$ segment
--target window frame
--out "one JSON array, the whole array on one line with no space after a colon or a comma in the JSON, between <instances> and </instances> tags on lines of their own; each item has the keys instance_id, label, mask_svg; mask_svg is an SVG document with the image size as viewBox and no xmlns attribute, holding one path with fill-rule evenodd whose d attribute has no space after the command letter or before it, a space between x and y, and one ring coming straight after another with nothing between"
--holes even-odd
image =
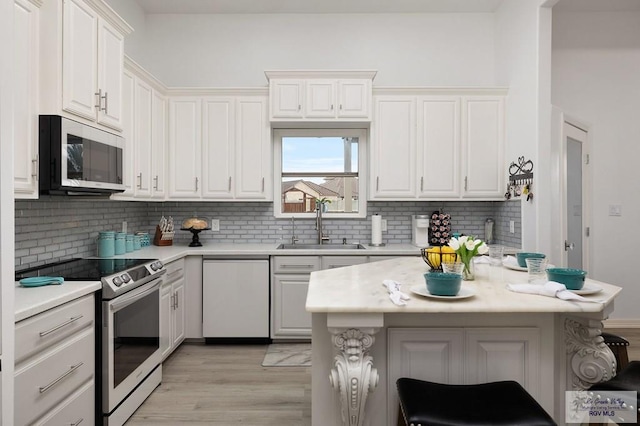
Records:
<instances>
[{"instance_id":1,"label":"window frame","mask_svg":"<svg viewBox=\"0 0 640 426\"><path fill-rule=\"evenodd\" d=\"M273 144L274 174L274 218L315 218L316 213L282 213L282 137L288 137L358 137L358 213L330 212L323 213L323 218L358 219L367 218L367 175L368 129L362 128L306 128L302 129L274 129L272 133Z\"/></svg>"}]
</instances>

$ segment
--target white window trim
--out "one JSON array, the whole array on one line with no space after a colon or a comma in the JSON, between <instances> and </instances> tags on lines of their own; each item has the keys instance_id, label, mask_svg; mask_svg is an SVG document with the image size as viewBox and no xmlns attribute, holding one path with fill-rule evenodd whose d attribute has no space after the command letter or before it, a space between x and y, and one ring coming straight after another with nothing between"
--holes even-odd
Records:
<instances>
[{"instance_id":1,"label":"white window trim","mask_svg":"<svg viewBox=\"0 0 640 426\"><path fill-rule=\"evenodd\" d=\"M282 137L293 136L306 136L311 137L315 136L358 137L358 213L335 213L331 212L323 213L323 217L329 219L334 218L361 219L367 217L366 206L367 208L367 161L368 133L368 129L273 129L274 177L274 217L279 218L315 218L315 213L282 213L282 198L281 194L282 182Z\"/></svg>"}]
</instances>

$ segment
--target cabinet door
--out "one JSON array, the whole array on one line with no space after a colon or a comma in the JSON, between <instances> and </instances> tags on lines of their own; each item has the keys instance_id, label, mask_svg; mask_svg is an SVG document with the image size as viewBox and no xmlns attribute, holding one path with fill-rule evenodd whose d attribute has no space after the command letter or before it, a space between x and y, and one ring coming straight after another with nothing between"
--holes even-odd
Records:
<instances>
[{"instance_id":1,"label":"cabinet door","mask_svg":"<svg viewBox=\"0 0 640 426\"><path fill-rule=\"evenodd\" d=\"M273 324L272 337L277 338L311 338L311 314L305 310L307 294L310 277L308 274L295 275L275 274L272 286L272 306Z\"/></svg>"},{"instance_id":2,"label":"cabinet door","mask_svg":"<svg viewBox=\"0 0 640 426\"><path fill-rule=\"evenodd\" d=\"M418 174L419 179L418 196L433 198L458 198L460 194L460 157L461 153L460 124L460 97L429 97L418 99L418 141L417 145L418 157Z\"/></svg>"},{"instance_id":3,"label":"cabinet door","mask_svg":"<svg viewBox=\"0 0 640 426\"><path fill-rule=\"evenodd\" d=\"M227 199L233 197L233 183L235 151L235 103L233 97L217 97L215 98L204 98L203 103L203 186L202 195L206 198L214 198Z\"/></svg>"},{"instance_id":4,"label":"cabinet door","mask_svg":"<svg viewBox=\"0 0 640 426\"><path fill-rule=\"evenodd\" d=\"M124 54L124 38L121 33L116 30L104 19L99 19L98 26L98 44L97 57L98 87L101 92L102 97L98 111L97 122L104 125L118 130L122 130L122 81Z\"/></svg>"},{"instance_id":5,"label":"cabinet door","mask_svg":"<svg viewBox=\"0 0 640 426\"><path fill-rule=\"evenodd\" d=\"M13 98L14 160L14 189L16 198L38 198L38 116L37 112L38 90L38 61L39 43L38 38L39 12L37 7L28 0L14 0L14 22L13 31L14 53L12 81L15 94Z\"/></svg>"},{"instance_id":6,"label":"cabinet door","mask_svg":"<svg viewBox=\"0 0 640 426\"><path fill-rule=\"evenodd\" d=\"M391 97L381 96L375 100L375 119L372 123L372 138L371 161L372 166L370 195L372 199L415 199L415 182L416 170L415 166L416 148L416 125L415 112L416 100L412 97Z\"/></svg>"},{"instance_id":7,"label":"cabinet door","mask_svg":"<svg viewBox=\"0 0 640 426\"><path fill-rule=\"evenodd\" d=\"M98 16L92 9L81 0L65 0L63 4L64 17L63 34L63 109L69 112L94 121L96 117L96 106L98 102L96 92L97 86L97 38Z\"/></svg>"},{"instance_id":8,"label":"cabinet door","mask_svg":"<svg viewBox=\"0 0 640 426\"><path fill-rule=\"evenodd\" d=\"M305 115L306 118L334 118L336 115L336 110L338 107L336 100L336 85L335 80L308 80L306 84L306 92Z\"/></svg>"},{"instance_id":9,"label":"cabinet door","mask_svg":"<svg viewBox=\"0 0 640 426\"><path fill-rule=\"evenodd\" d=\"M163 283L160 294L160 321L159 325L160 341L160 348L163 360L171 353L172 345L172 333L173 313L174 295L172 291L172 287L170 283Z\"/></svg>"},{"instance_id":10,"label":"cabinet door","mask_svg":"<svg viewBox=\"0 0 640 426\"><path fill-rule=\"evenodd\" d=\"M504 161L504 97L479 96L463 98L463 122L462 131L463 161L465 174L464 197L481 197L502 199L505 190L504 179L506 172Z\"/></svg>"},{"instance_id":11,"label":"cabinet door","mask_svg":"<svg viewBox=\"0 0 640 426\"><path fill-rule=\"evenodd\" d=\"M303 103L304 83L302 80L278 80L271 83L270 93L271 103L270 114L271 118L302 118L303 114L302 107Z\"/></svg>"},{"instance_id":12,"label":"cabinet door","mask_svg":"<svg viewBox=\"0 0 640 426\"><path fill-rule=\"evenodd\" d=\"M172 317L172 348L176 348L185 338L185 311L184 307L185 303L184 278L181 278L172 284L172 292L174 299L174 307Z\"/></svg>"},{"instance_id":13,"label":"cabinet door","mask_svg":"<svg viewBox=\"0 0 640 426\"><path fill-rule=\"evenodd\" d=\"M135 85L135 149L134 159L135 169L135 196L147 198L151 196L151 183L152 179L151 174L152 144L152 114L153 92L152 88L142 80L136 78Z\"/></svg>"},{"instance_id":14,"label":"cabinet door","mask_svg":"<svg viewBox=\"0 0 640 426\"><path fill-rule=\"evenodd\" d=\"M169 198L200 198L201 154L201 101L197 98L175 98L170 101L169 114Z\"/></svg>"},{"instance_id":15,"label":"cabinet door","mask_svg":"<svg viewBox=\"0 0 640 426\"><path fill-rule=\"evenodd\" d=\"M540 335L539 329L526 327L520 328L513 327L511 328L478 328L466 330L465 345L465 383L481 383L504 380L514 380L518 382L537 399L541 397L539 388L540 362Z\"/></svg>"},{"instance_id":16,"label":"cabinet door","mask_svg":"<svg viewBox=\"0 0 640 426\"><path fill-rule=\"evenodd\" d=\"M371 91L371 80L339 80L337 85L338 95L337 118L363 118L370 119Z\"/></svg>"},{"instance_id":17,"label":"cabinet door","mask_svg":"<svg viewBox=\"0 0 640 426\"><path fill-rule=\"evenodd\" d=\"M152 160L151 169L151 188L153 198L164 198L166 194L165 180L166 172L167 129L167 99L154 90L152 97L151 138L151 156Z\"/></svg>"},{"instance_id":18,"label":"cabinet door","mask_svg":"<svg viewBox=\"0 0 640 426\"><path fill-rule=\"evenodd\" d=\"M267 97L257 96L237 97L236 109L236 120L235 131L236 137L235 166L235 180L232 185L236 199L247 199L268 200L272 199L271 190L272 164L270 132L270 125L267 118Z\"/></svg>"}]
</instances>

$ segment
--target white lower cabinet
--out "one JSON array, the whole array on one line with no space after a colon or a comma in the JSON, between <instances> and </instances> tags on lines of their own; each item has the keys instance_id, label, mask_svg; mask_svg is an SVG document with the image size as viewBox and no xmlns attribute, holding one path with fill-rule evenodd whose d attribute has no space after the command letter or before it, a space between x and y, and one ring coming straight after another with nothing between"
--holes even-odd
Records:
<instances>
[{"instance_id":1,"label":"white lower cabinet","mask_svg":"<svg viewBox=\"0 0 640 426\"><path fill-rule=\"evenodd\" d=\"M540 393L540 359L540 330L535 327L527 327L455 328L389 328L387 337L388 357L388 410L390 423L397 418L397 403L396 382L398 378L405 377L442 383L457 384L471 384L505 380L516 380L534 397L538 397Z\"/></svg>"},{"instance_id":2,"label":"white lower cabinet","mask_svg":"<svg viewBox=\"0 0 640 426\"><path fill-rule=\"evenodd\" d=\"M44 312L16 323L16 349L15 382L15 404L14 425L34 424L42 425L65 424L94 425L95 372L94 295L89 295Z\"/></svg>"},{"instance_id":3,"label":"white lower cabinet","mask_svg":"<svg viewBox=\"0 0 640 426\"><path fill-rule=\"evenodd\" d=\"M184 258L164 265L167 271L160 292L160 346L163 360L167 358L182 342L185 338L185 298Z\"/></svg>"},{"instance_id":4,"label":"white lower cabinet","mask_svg":"<svg viewBox=\"0 0 640 426\"><path fill-rule=\"evenodd\" d=\"M269 265L267 259L205 259L203 261L203 337L208 338L250 338L269 339Z\"/></svg>"},{"instance_id":5,"label":"white lower cabinet","mask_svg":"<svg viewBox=\"0 0 640 426\"><path fill-rule=\"evenodd\" d=\"M311 314L305 310L307 294L311 272L315 271L359 264L367 262L368 256L272 256L271 315L271 338L276 339L311 339Z\"/></svg>"}]
</instances>

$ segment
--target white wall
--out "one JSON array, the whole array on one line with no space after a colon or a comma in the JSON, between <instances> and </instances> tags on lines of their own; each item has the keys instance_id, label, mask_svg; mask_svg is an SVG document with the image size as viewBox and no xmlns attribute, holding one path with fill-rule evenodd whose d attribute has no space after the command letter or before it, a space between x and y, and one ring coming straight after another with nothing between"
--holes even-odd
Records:
<instances>
[{"instance_id":1,"label":"white wall","mask_svg":"<svg viewBox=\"0 0 640 426\"><path fill-rule=\"evenodd\" d=\"M443 14L302 14L220 15L147 15L146 22L147 49L133 58L168 86L189 86L228 87L265 86L267 82L263 71L267 69L373 69L379 71L374 83L379 86L494 86L494 44L493 13Z\"/></svg>"},{"instance_id":2,"label":"white wall","mask_svg":"<svg viewBox=\"0 0 640 426\"><path fill-rule=\"evenodd\" d=\"M637 160L640 156L640 11L612 13L594 12L570 13L553 13L552 102L565 112L585 122L590 126L591 161L593 186L591 195L592 209L592 251L590 277L623 286L623 295L616 300L616 309L611 318L640 319L636 301L640 299L640 288L637 283L638 245L640 238L640 201L636 184L638 177ZM622 217L608 217L608 207L612 204L622 204Z\"/></svg>"},{"instance_id":3,"label":"white wall","mask_svg":"<svg viewBox=\"0 0 640 426\"><path fill-rule=\"evenodd\" d=\"M509 93L507 101L506 134L507 145L506 154L507 166L522 156L533 161L534 167L534 184L532 188L534 195L533 202L522 201L522 247L527 250L541 250L538 246L538 210L537 205L543 200L546 189L544 183L539 182L538 177L545 169L538 156L539 108L538 100L539 80L538 55L539 33L539 1L505 0L495 14L496 40L496 67L497 85L509 87Z\"/></svg>"},{"instance_id":4,"label":"white wall","mask_svg":"<svg viewBox=\"0 0 640 426\"><path fill-rule=\"evenodd\" d=\"M125 38L125 54L133 58L144 57L146 49L146 15L136 1L128 0L107 0L107 2L126 22L134 28L134 31Z\"/></svg>"}]
</instances>

